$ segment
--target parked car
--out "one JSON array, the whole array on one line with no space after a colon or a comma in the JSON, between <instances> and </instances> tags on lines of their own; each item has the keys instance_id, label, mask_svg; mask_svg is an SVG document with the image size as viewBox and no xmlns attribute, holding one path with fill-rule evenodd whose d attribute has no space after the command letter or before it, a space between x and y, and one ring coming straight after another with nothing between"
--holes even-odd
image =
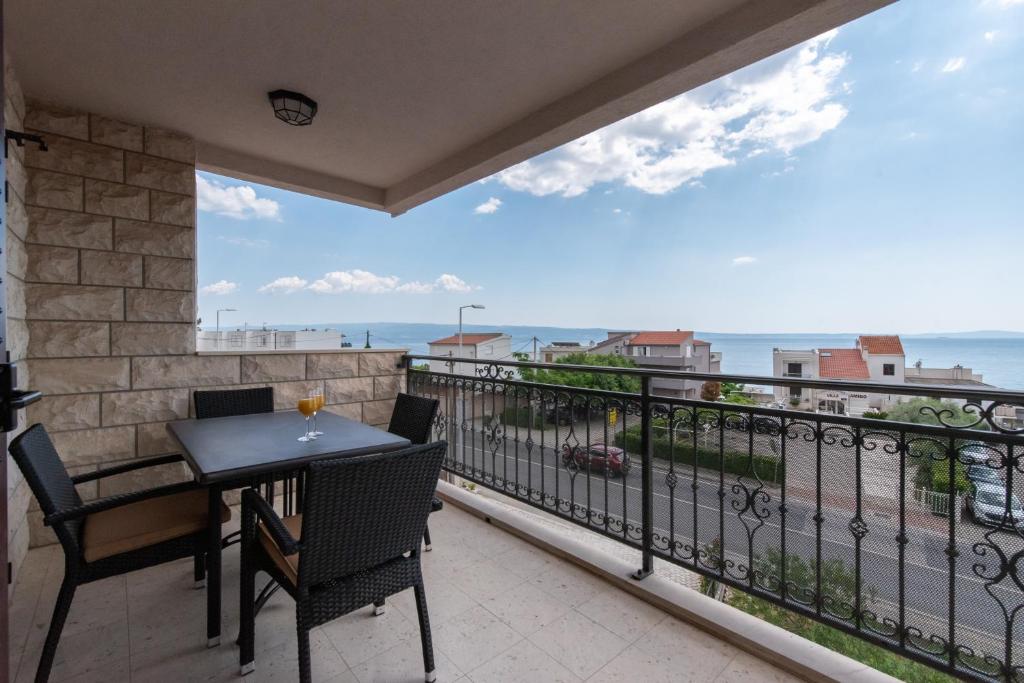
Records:
<instances>
[{"instance_id":1,"label":"parked car","mask_svg":"<svg viewBox=\"0 0 1024 683\"><path fill-rule=\"evenodd\" d=\"M998 528L1011 528L1024 529L1024 510L1019 499L1015 495L1011 496L1008 516L1005 488L997 485L978 483L973 483L967 495L965 503L968 510L977 523Z\"/></svg>"},{"instance_id":2,"label":"parked car","mask_svg":"<svg viewBox=\"0 0 1024 683\"><path fill-rule=\"evenodd\" d=\"M978 484L988 484L1001 487L1004 483L1002 478L997 470L985 464L975 462L966 468L966 476L969 481Z\"/></svg>"},{"instance_id":3,"label":"parked car","mask_svg":"<svg viewBox=\"0 0 1024 683\"><path fill-rule=\"evenodd\" d=\"M570 446L566 444L562 450L563 464L568 465L573 462L581 469L587 468L589 462L590 471L606 471L611 475L626 476L631 468L630 457L623 449L603 444L594 444L590 446Z\"/></svg>"},{"instance_id":4,"label":"parked car","mask_svg":"<svg viewBox=\"0 0 1024 683\"><path fill-rule=\"evenodd\" d=\"M996 447L991 446L978 442L969 442L959 449L959 459L965 463L974 463L983 464L989 462L997 463L1001 458L1001 454Z\"/></svg>"}]
</instances>

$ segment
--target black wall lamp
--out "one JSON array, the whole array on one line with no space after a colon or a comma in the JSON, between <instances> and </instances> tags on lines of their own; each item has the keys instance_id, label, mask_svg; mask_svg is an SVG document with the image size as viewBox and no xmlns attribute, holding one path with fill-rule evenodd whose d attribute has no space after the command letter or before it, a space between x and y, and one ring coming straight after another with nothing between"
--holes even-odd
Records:
<instances>
[{"instance_id":1,"label":"black wall lamp","mask_svg":"<svg viewBox=\"0 0 1024 683\"><path fill-rule=\"evenodd\" d=\"M289 125L298 126L310 125L317 112L317 103L310 98L300 93L286 90L277 90L267 93L274 110L275 116Z\"/></svg>"}]
</instances>

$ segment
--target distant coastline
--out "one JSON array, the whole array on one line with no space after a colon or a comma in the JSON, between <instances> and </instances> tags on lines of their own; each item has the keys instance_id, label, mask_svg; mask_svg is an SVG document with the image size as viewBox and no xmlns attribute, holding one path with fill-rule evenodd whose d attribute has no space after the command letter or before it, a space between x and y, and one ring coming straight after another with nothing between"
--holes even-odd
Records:
<instances>
[{"instance_id":1,"label":"distant coastline","mask_svg":"<svg viewBox=\"0 0 1024 683\"><path fill-rule=\"evenodd\" d=\"M985 382L1003 388L1024 390L1024 332L1002 331L974 331L968 332L901 334L906 352L908 366L920 359L928 367L950 367L958 363L984 375ZM851 347L859 333L721 333L697 331L696 336L712 343L712 350L723 353L723 373L769 376L772 371L772 347L793 349ZM304 325L286 324L273 325L278 329L330 328L341 331L354 347L362 347L368 329L373 347L407 348L414 354L426 354L428 341L453 334L458 327L452 324L377 322L355 322L351 323L324 323ZM567 328L547 326L493 325L465 324L464 332L501 330L512 336L512 349L530 353L533 349L532 338L537 337L542 345L557 341L573 341L585 344L606 338L609 328Z\"/></svg>"}]
</instances>

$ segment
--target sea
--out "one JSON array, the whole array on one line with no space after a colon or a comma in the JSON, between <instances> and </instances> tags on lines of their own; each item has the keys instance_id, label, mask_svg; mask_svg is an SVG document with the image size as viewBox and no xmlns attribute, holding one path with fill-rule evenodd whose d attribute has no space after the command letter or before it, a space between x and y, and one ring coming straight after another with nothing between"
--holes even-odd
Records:
<instances>
[{"instance_id":1,"label":"sea","mask_svg":"<svg viewBox=\"0 0 1024 683\"><path fill-rule=\"evenodd\" d=\"M908 366L920 360L925 367L950 367L959 364L981 374L985 383L1007 389L1024 390L1024 333L978 332L949 334L901 335ZM857 334L743 334L696 331L695 337L711 342L713 351L722 353L722 373L771 376L773 349L853 348ZM457 325L442 324L377 322L373 323L330 323L315 325L277 325L277 329L337 329L354 347L364 347L368 336L371 348L408 348L412 354L427 354L429 341L457 333ZM572 328L507 325L501 326L467 325L463 327L464 332L502 331L512 336L512 350L532 353L534 337L539 339L538 347L557 341L579 342L584 345L607 338L608 328Z\"/></svg>"}]
</instances>

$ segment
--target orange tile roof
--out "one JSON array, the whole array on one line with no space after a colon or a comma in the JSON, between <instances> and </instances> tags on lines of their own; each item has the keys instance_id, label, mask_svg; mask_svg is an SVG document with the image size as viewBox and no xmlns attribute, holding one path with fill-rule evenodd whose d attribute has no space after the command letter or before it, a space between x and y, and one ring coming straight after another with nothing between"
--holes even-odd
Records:
<instances>
[{"instance_id":1,"label":"orange tile roof","mask_svg":"<svg viewBox=\"0 0 1024 683\"><path fill-rule=\"evenodd\" d=\"M867 365L858 349L819 349L819 374L821 378L840 379L869 379L870 375Z\"/></svg>"},{"instance_id":2,"label":"orange tile roof","mask_svg":"<svg viewBox=\"0 0 1024 683\"><path fill-rule=\"evenodd\" d=\"M660 345L673 346L680 345L693 336L693 331L677 331L644 331L637 334L627 343L630 345L647 345L656 346Z\"/></svg>"},{"instance_id":3,"label":"orange tile roof","mask_svg":"<svg viewBox=\"0 0 1024 683\"><path fill-rule=\"evenodd\" d=\"M904 351L899 336L895 335L863 335L858 338L859 346L872 354L895 355L904 355Z\"/></svg>"},{"instance_id":4,"label":"orange tile roof","mask_svg":"<svg viewBox=\"0 0 1024 683\"><path fill-rule=\"evenodd\" d=\"M463 345L473 345L485 342L502 336L503 332L493 332L489 333L463 333ZM459 335L455 334L448 337L429 342L430 345L459 345Z\"/></svg>"}]
</instances>

